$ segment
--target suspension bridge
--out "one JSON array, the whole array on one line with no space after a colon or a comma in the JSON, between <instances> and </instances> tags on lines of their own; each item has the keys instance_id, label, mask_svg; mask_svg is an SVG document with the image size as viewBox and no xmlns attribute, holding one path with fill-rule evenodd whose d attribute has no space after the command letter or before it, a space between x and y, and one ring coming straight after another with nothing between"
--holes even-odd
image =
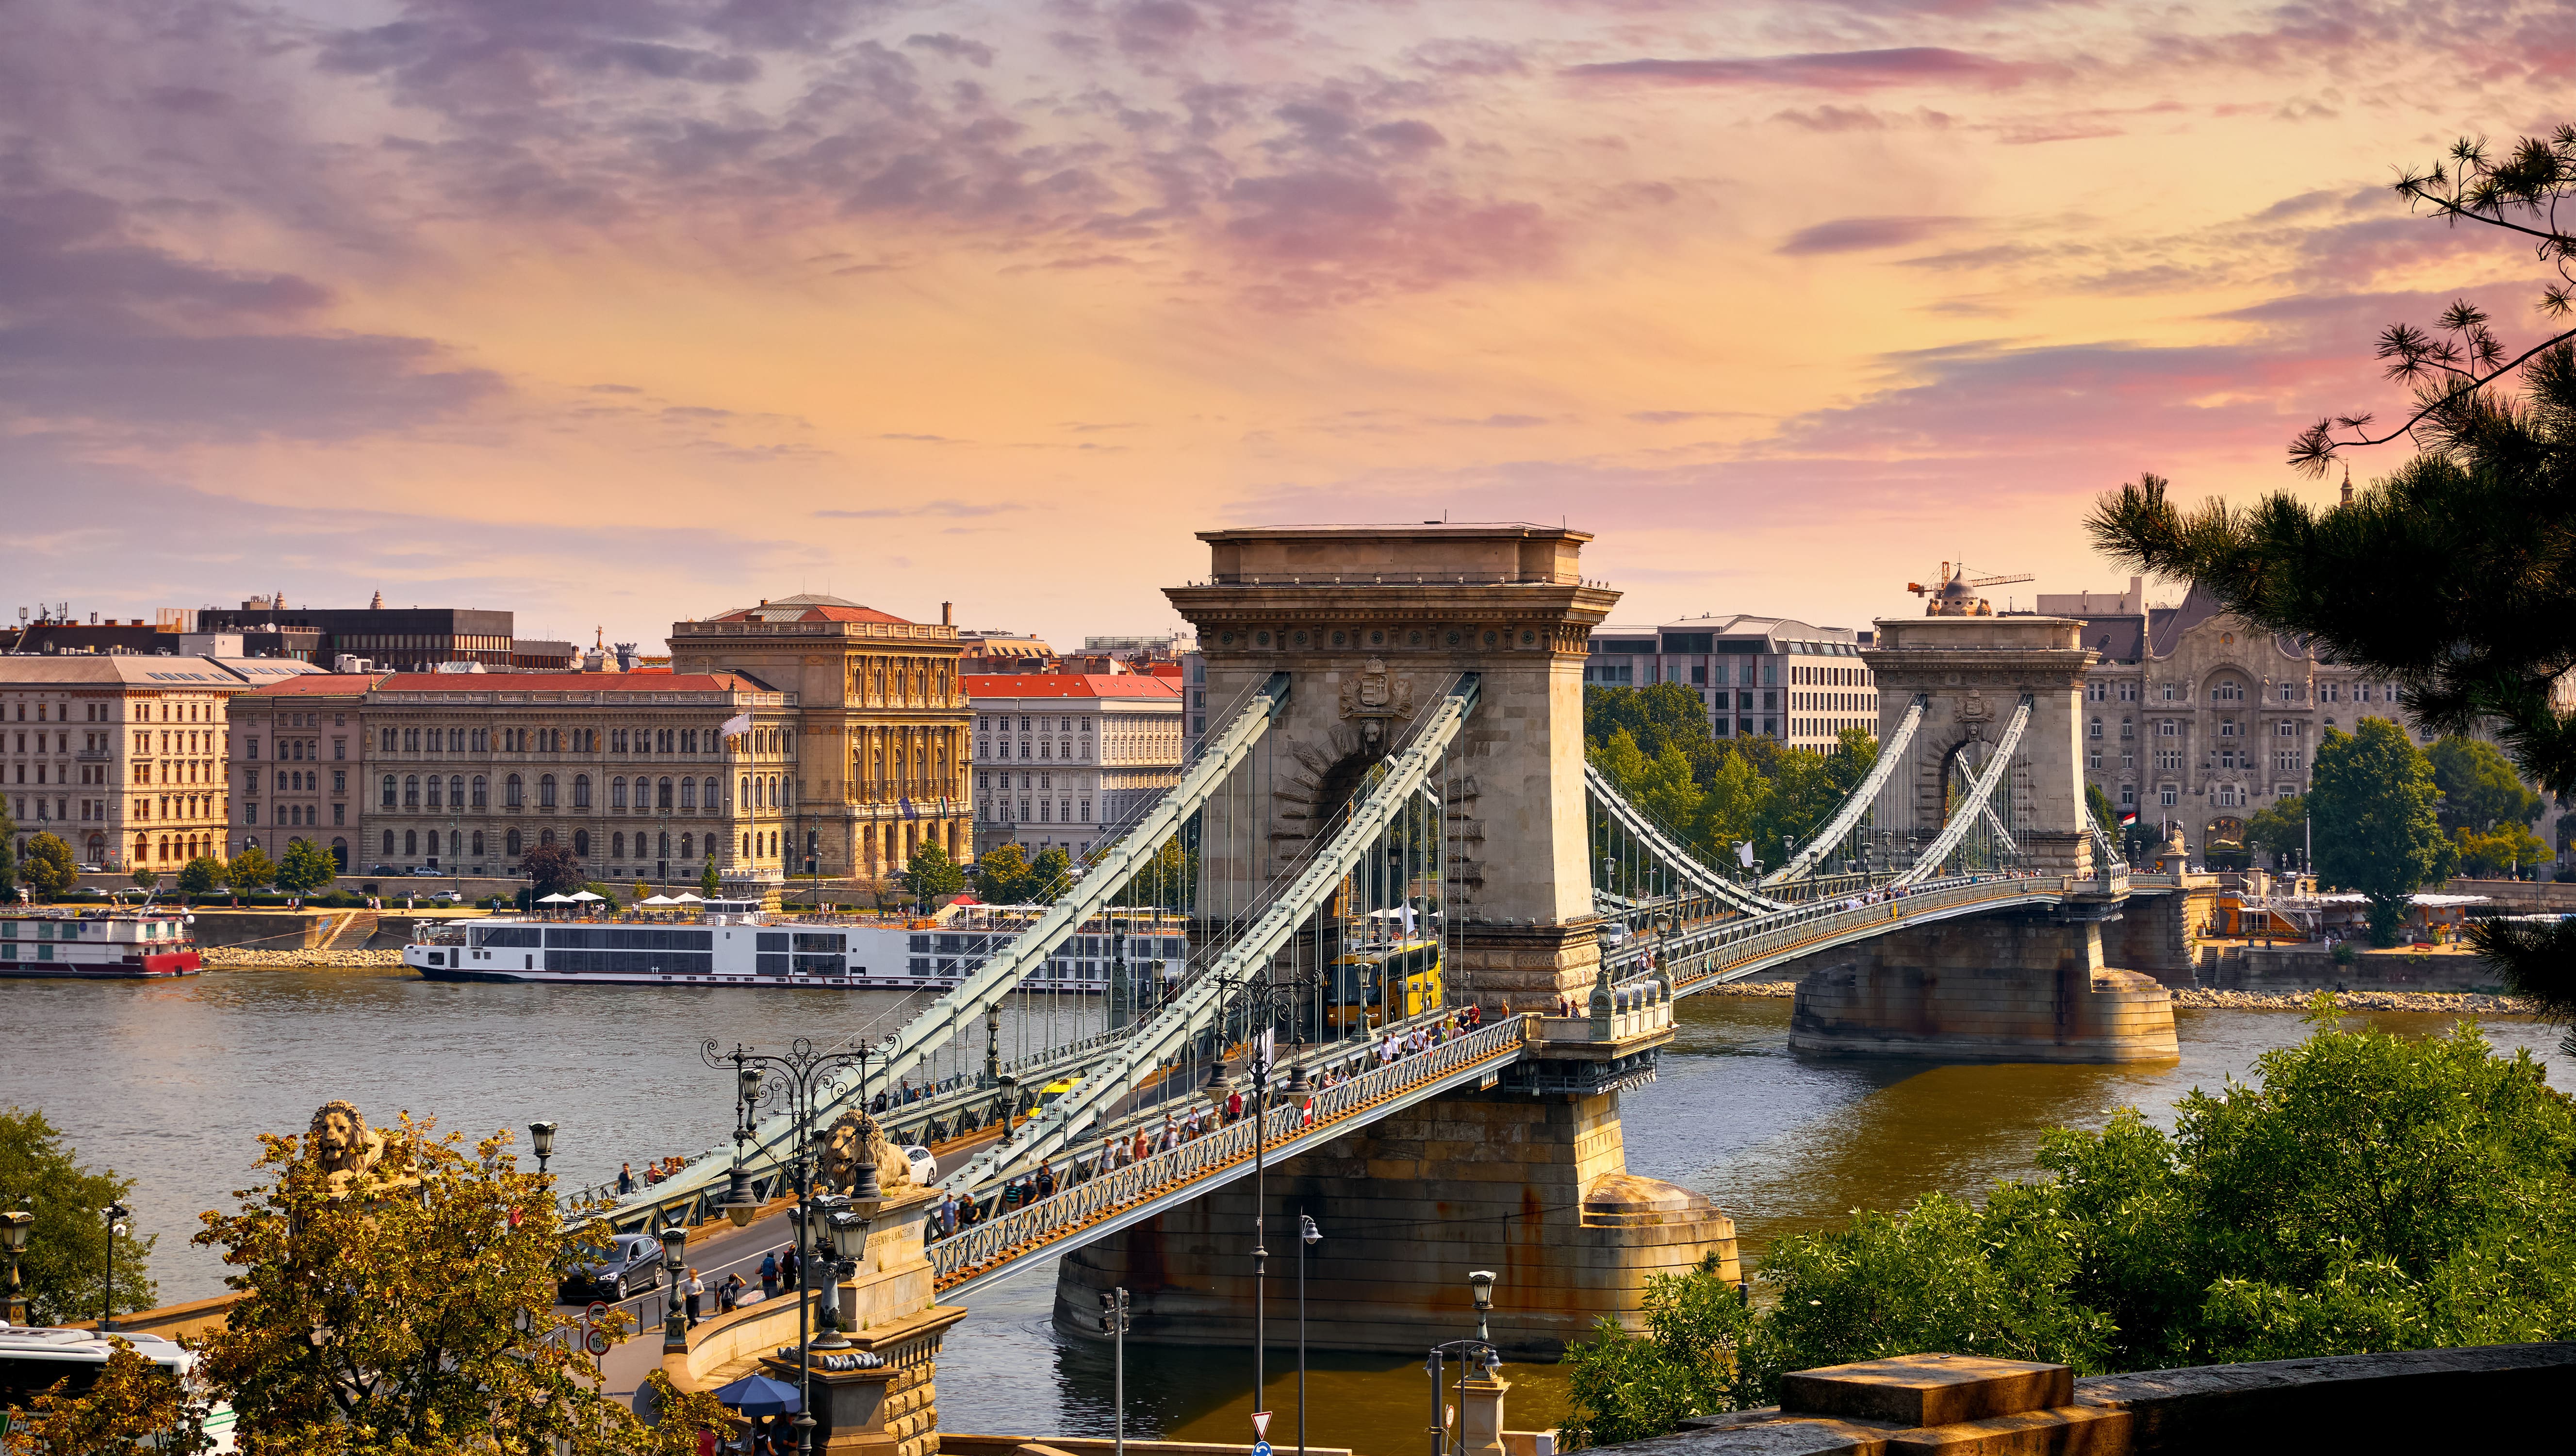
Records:
<instances>
[{"instance_id":1,"label":"suspension bridge","mask_svg":"<svg viewBox=\"0 0 2576 1456\"><path fill-rule=\"evenodd\" d=\"M1367 1235L1325 1251L1311 1274L1347 1295L1325 1344L1405 1350L1455 1323L1463 1270L1500 1267L1524 1296L1493 1322L1504 1349L1550 1355L1602 1316L1631 1317L1645 1277L1733 1253L1733 1225L1700 1195L1628 1174L1618 1141L1618 1096L1651 1080L1678 998L1782 967L1806 970L1792 1036L1812 1049L2097 1060L2173 1055L2162 989L2104 965L2101 928L2158 883L2132 873L2086 816L2077 769L2077 702L2088 653L2058 618L1932 617L1884 622L1868 658L1883 702L1878 758L1782 865L1749 866L1643 811L1583 757L1580 671L1588 635L1617 597L1579 572L1584 533L1551 527L1428 526L1215 530L1210 577L1168 592L1206 653L1212 730L1174 788L1133 816L1044 912L962 942L957 980L897 1025L858 1032L872 1056L826 1109L869 1107L890 1138L943 1153L939 1185L903 1197L973 1210L953 1232L935 1220L916 1247L921 1298L943 1308L1033 1269L1054 1267L1066 1324L1113 1283L1137 1291L1136 1339L1249 1341L1253 1169L1264 1166L1272 1231L1299 1205ZM794 1130L776 1117L608 1212L620 1228L706 1218L739 1172L761 1197L778 1192ZM1076 952L1113 961L1110 995L1006 1057L1001 1016L1022 1027L1046 967ZM1129 938L1184 939L1179 975L1129 971ZM1208 1111L1247 1084L1254 1056L1264 1056L1270 1107L1225 1122ZM1019 1193L1042 1171L1058 1190L1031 1203Z\"/></svg>"}]
</instances>

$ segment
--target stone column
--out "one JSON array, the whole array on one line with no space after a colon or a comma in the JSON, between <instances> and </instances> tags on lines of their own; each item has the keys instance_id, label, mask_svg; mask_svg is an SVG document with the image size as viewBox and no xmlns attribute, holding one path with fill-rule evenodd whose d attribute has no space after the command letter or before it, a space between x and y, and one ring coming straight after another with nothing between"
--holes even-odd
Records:
<instances>
[{"instance_id":1,"label":"stone column","mask_svg":"<svg viewBox=\"0 0 2576 1456\"><path fill-rule=\"evenodd\" d=\"M1486 1378L1468 1378L1460 1388L1461 1399L1459 1456L1507 1456L1503 1436L1505 1421L1504 1406L1511 1384L1497 1373Z\"/></svg>"}]
</instances>

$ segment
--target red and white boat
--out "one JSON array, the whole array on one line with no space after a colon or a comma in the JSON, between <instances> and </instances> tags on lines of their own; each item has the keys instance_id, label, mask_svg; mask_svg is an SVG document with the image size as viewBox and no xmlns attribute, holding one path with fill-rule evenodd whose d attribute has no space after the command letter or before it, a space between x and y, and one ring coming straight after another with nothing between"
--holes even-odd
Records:
<instances>
[{"instance_id":1,"label":"red and white boat","mask_svg":"<svg viewBox=\"0 0 2576 1456\"><path fill-rule=\"evenodd\" d=\"M41 908L0 910L0 977L99 979L159 978L194 974L203 968L190 917L179 911Z\"/></svg>"}]
</instances>

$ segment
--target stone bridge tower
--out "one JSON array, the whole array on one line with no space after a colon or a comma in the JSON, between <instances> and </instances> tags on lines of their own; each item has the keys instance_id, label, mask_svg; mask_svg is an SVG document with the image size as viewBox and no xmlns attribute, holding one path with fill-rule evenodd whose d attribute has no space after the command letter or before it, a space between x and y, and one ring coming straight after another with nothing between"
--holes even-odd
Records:
<instances>
[{"instance_id":1,"label":"stone bridge tower","mask_svg":"<svg viewBox=\"0 0 2576 1456\"><path fill-rule=\"evenodd\" d=\"M1580 575L1582 532L1530 524L1418 525L1211 530L1211 578L1167 592L1206 654L1210 719L1277 672L1292 674L1292 693L1269 739L1275 770L1235 823L1212 803L1203 833L1201 913L1218 919L1251 909L1261 887L1316 839L1362 778L1463 671L1479 674L1479 702L1451 748L1442 900L1456 956L1442 971L1450 1002L1554 1015L1561 997L1587 998L1598 970L1583 773L1582 670L1590 629L1606 617L1618 594ZM1625 1172L1619 1091L1650 1079L1669 1021L1652 1032L1612 1041L1543 1041L1492 1085L1429 1100L1280 1165L1268 1175L1267 1226L1276 1281L1301 1210L1328 1231L1309 1262L1315 1342L1329 1348L1414 1352L1473 1326L1465 1275L1476 1268L1501 1274L1492 1334L1515 1356L1552 1357L1607 1315L1635 1322L1647 1276L1683 1271L1711 1252L1735 1278L1734 1225L1701 1194ZM1121 1284L1136 1294L1134 1339L1174 1344L1248 1344L1252 1325L1252 1187L1247 1179L1067 1255L1058 1267L1057 1326L1096 1337L1097 1292Z\"/></svg>"}]
</instances>

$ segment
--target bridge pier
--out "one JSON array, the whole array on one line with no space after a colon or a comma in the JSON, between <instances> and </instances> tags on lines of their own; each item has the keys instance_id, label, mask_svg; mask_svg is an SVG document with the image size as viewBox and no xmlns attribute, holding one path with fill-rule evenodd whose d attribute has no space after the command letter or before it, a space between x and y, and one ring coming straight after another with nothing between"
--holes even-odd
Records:
<instances>
[{"instance_id":1,"label":"bridge pier","mask_svg":"<svg viewBox=\"0 0 2576 1456\"><path fill-rule=\"evenodd\" d=\"M1425 1102L1268 1171L1269 1336L1273 1346L1295 1343L1298 1213L1313 1215L1325 1236L1306 1256L1308 1342L1319 1348L1412 1354L1475 1330L1467 1274L1482 1268L1498 1273L1492 1336L1511 1359L1553 1360L1605 1315L1635 1325L1645 1279L1655 1273L1681 1273L1714 1251L1727 1278L1739 1278L1734 1225L1701 1194L1626 1173L1617 1091L1547 1092L1509 1075L1494 1087ZM1098 1292L1124 1285L1136 1311L1129 1339L1154 1343L1247 1346L1253 1341L1253 1189L1248 1178L1066 1255L1060 1263L1054 1320L1065 1331L1097 1339Z\"/></svg>"},{"instance_id":2,"label":"bridge pier","mask_svg":"<svg viewBox=\"0 0 2576 1456\"><path fill-rule=\"evenodd\" d=\"M2170 996L2153 976L2104 965L2102 920L2093 914L2023 909L1916 926L1818 956L1819 964L1798 982L1790 1044L1798 1051L2027 1062L2169 1061L2179 1057Z\"/></svg>"}]
</instances>

